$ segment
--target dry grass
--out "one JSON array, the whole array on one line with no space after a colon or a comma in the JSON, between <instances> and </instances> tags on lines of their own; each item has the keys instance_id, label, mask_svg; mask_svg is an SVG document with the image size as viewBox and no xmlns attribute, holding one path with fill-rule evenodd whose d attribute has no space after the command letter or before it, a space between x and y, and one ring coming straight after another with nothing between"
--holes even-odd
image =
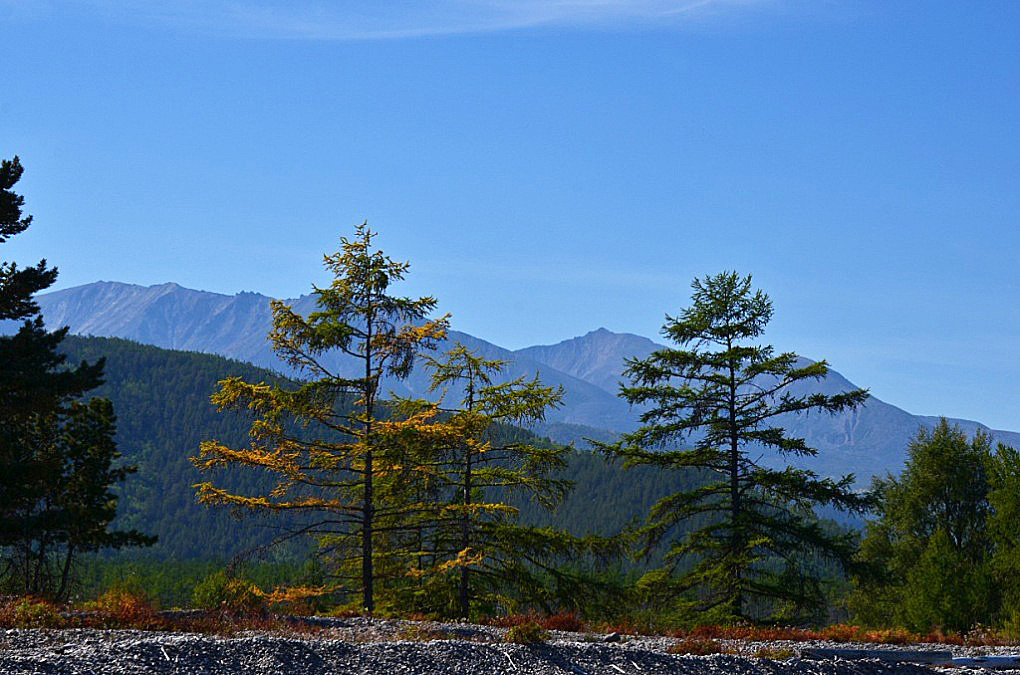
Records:
<instances>
[{"instance_id":1,"label":"dry grass","mask_svg":"<svg viewBox=\"0 0 1020 675\"><path fill-rule=\"evenodd\" d=\"M450 634L442 629L422 623L408 623L403 626L397 634L396 639L417 642L427 642L439 640L446 640L450 639Z\"/></svg>"},{"instance_id":2,"label":"dry grass","mask_svg":"<svg viewBox=\"0 0 1020 675\"><path fill-rule=\"evenodd\" d=\"M797 656L797 652L791 648L777 647L761 647L754 654L754 658L776 660L785 660L793 658Z\"/></svg>"}]
</instances>

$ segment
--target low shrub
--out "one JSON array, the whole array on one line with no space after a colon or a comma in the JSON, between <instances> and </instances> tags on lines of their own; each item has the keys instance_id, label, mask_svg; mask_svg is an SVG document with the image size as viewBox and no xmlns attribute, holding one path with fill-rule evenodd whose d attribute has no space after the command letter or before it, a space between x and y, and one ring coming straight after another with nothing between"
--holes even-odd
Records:
<instances>
[{"instance_id":1,"label":"low shrub","mask_svg":"<svg viewBox=\"0 0 1020 675\"><path fill-rule=\"evenodd\" d=\"M540 619L539 623L541 627L547 630L552 630L574 632L583 632L587 631L587 626L577 615L572 613L562 613L556 614Z\"/></svg>"},{"instance_id":2,"label":"low shrub","mask_svg":"<svg viewBox=\"0 0 1020 675\"><path fill-rule=\"evenodd\" d=\"M338 618L342 619L359 617L363 615L363 611L361 608L354 605L340 605L321 613L322 616L333 618Z\"/></svg>"},{"instance_id":3,"label":"low shrub","mask_svg":"<svg viewBox=\"0 0 1020 675\"><path fill-rule=\"evenodd\" d=\"M104 628L131 628L143 630L165 630L170 628L167 622L159 617L147 598L143 595L123 588L113 588L100 595L95 601L84 604L84 609L96 613L85 623L95 623Z\"/></svg>"},{"instance_id":4,"label":"low shrub","mask_svg":"<svg viewBox=\"0 0 1020 675\"><path fill-rule=\"evenodd\" d=\"M441 629L419 623L407 623L397 632L397 639L413 642L426 642L450 639L450 635Z\"/></svg>"},{"instance_id":5,"label":"low shrub","mask_svg":"<svg viewBox=\"0 0 1020 675\"><path fill-rule=\"evenodd\" d=\"M838 642L857 642L864 641L864 631L858 626L843 624L834 624L823 629L820 633L821 639L832 640Z\"/></svg>"},{"instance_id":6,"label":"low shrub","mask_svg":"<svg viewBox=\"0 0 1020 675\"><path fill-rule=\"evenodd\" d=\"M790 648L784 647L761 647L754 654L754 658L776 660L785 660L793 658L797 655L796 651Z\"/></svg>"},{"instance_id":7,"label":"low shrub","mask_svg":"<svg viewBox=\"0 0 1020 675\"><path fill-rule=\"evenodd\" d=\"M11 598L0 604L0 626L7 628L58 628L64 626L65 622L56 606L46 601L29 596L30 597Z\"/></svg>"},{"instance_id":8,"label":"low shrub","mask_svg":"<svg viewBox=\"0 0 1020 675\"><path fill-rule=\"evenodd\" d=\"M548 640L548 635L536 621L533 620L512 626L508 630L504 639L505 642L526 645L544 644Z\"/></svg>"},{"instance_id":9,"label":"low shrub","mask_svg":"<svg viewBox=\"0 0 1020 675\"><path fill-rule=\"evenodd\" d=\"M881 629L883 630L870 631L865 634L865 640L872 643L902 645L915 643L921 641L921 637L910 633L901 629Z\"/></svg>"},{"instance_id":10,"label":"low shrub","mask_svg":"<svg viewBox=\"0 0 1020 675\"><path fill-rule=\"evenodd\" d=\"M691 637L684 639L678 643L667 648L665 652L676 655L700 655L721 654L730 653L719 642L713 639Z\"/></svg>"},{"instance_id":11,"label":"low shrub","mask_svg":"<svg viewBox=\"0 0 1020 675\"><path fill-rule=\"evenodd\" d=\"M254 584L248 581L228 577L225 572L221 571L208 577L196 586L193 593L193 604L199 608L209 610L216 610L234 614L253 614L264 613L266 609L265 594Z\"/></svg>"}]
</instances>

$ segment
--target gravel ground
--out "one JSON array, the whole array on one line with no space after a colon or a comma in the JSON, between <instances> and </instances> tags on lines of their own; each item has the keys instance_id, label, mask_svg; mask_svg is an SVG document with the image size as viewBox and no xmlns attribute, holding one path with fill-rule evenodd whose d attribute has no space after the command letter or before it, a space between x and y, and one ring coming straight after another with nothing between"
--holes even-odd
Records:
<instances>
[{"instance_id":1,"label":"gravel ground","mask_svg":"<svg viewBox=\"0 0 1020 675\"><path fill-rule=\"evenodd\" d=\"M768 674L865 675L892 673L1020 673L1015 671L930 667L865 660L812 661L796 658L780 661L752 657L761 648L795 650L811 647L842 647L877 648L873 645L852 645L828 643L719 641L735 654L704 656L679 656L665 652L677 639L620 636L619 641L606 642L604 636L554 632L546 645L528 646L502 643L503 629L465 624L418 623L359 619L309 619L302 628L287 636L249 633L229 638L195 634L83 629L49 630L37 629L0 631L0 673L202 673L282 673L296 675L316 673L387 673L416 675L525 673L586 675L621 674L764 675ZM1016 653L1018 648L953 648L954 657ZM939 649L936 645L900 646L900 649Z\"/></svg>"}]
</instances>

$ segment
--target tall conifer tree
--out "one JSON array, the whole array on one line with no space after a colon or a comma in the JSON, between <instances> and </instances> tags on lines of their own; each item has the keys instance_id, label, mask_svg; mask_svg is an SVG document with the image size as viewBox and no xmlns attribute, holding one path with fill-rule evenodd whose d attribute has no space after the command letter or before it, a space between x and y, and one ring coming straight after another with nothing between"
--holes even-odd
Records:
<instances>
[{"instance_id":1,"label":"tall conifer tree","mask_svg":"<svg viewBox=\"0 0 1020 675\"><path fill-rule=\"evenodd\" d=\"M118 456L113 441L113 415L108 401L96 400L85 405L73 401L102 383L103 360L69 369L57 348L68 328L47 332L33 295L53 284L58 272L43 260L34 266L20 268L13 262L0 262L0 319L21 322L15 334L0 336L0 558L0 580L16 591L62 598L68 593L75 553L100 548L151 544L154 540L135 532L108 533L107 528L115 513L116 499L107 489L132 470L110 468ZM22 215L23 197L12 191L24 171L18 158L0 161L0 244L28 228L33 218Z\"/></svg>"},{"instance_id":2,"label":"tall conifer tree","mask_svg":"<svg viewBox=\"0 0 1020 675\"><path fill-rule=\"evenodd\" d=\"M593 541L584 541L552 529L532 527L518 523L516 509L508 505L515 494L552 507L573 485L553 476L566 466L567 447L510 439L496 439L499 424L528 424L543 420L547 410L560 404L563 390L542 386L538 379L518 378L509 382L493 383L492 376L504 368L506 362L482 359L458 343L441 360L427 359L432 373L432 391L443 389L460 395L461 400L430 426L421 427L424 454L419 464L428 468L439 499L435 512L423 512L432 534L426 551L435 564L427 573L454 573L457 579L453 608L430 606L432 610L467 618L482 597L491 605L512 595L541 601L549 576L561 584L571 579L553 565L557 558L579 555L592 548Z\"/></svg>"},{"instance_id":3,"label":"tall conifer tree","mask_svg":"<svg viewBox=\"0 0 1020 675\"><path fill-rule=\"evenodd\" d=\"M33 266L19 268L15 262L0 262L0 319L21 322L16 334L0 337L0 419L6 421L53 409L68 399L96 387L102 380L102 360L90 365L83 363L75 369L62 368L65 358L57 352L57 347L67 332L66 328L50 332L46 331L37 305L33 299L34 294L51 286L57 278L57 268L47 266L45 259ZM18 157L0 162L0 244L28 229L33 217L22 215L23 197L11 190L22 176L23 170ZM5 478L11 475L6 470L1 473ZM8 424L2 424L0 428L10 428Z\"/></svg>"},{"instance_id":4,"label":"tall conifer tree","mask_svg":"<svg viewBox=\"0 0 1020 675\"><path fill-rule=\"evenodd\" d=\"M320 544L336 557L342 571L355 556L360 562L359 584L363 611L371 614L375 608L376 563L387 556L375 546L390 539L401 527L399 515L410 506L386 502L391 494L388 483L405 468L394 456L394 437L420 420L388 421L389 413L380 396L383 377L407 377L417 354L445 336L446 319L426 320L437 303L431 296L414 299L390 295L390 285L403 279L410 265L394 261L372 247L373 232L363 223L352 239L341 238L341 251L324 257L325 266L335 277L328 288L314 288L318 309L305 318L281 302L272 302L273 326L270 336L276 353L310 379L295 392L245 382L238 378L225 379L211 399L221 409L249 410L254 416L249 449L231 449L215 441L204 442L195 465L205 470L237 464L278 474L279 486L268 496L234 495L208 482L196 485L200 501L244 510L307 513L314 517L301 531L320 535ZM355 367L347 375L327 366L321 355L331 352L344 354Z\"/></svg>"},{"instance_id":5,"label":"tall conifer tree","mask_svg":"<svg viewBox=\"0 0 1020 675\"><path fill-rule=\"evenodd\" d=\"M802 363L794 353L775 354L773 347L756 344L772 315L772 303L763 292L751 290L751 279L729 272L693 281L692 304L677 317L668 317L661 334L679 347L659 349L644 360L628 360L629 386L621 386L621 395L631 403L650 407L641 415L642 427L605 448L629 467L647 465L669 470L696 471L704 478L699 488L665 497L654 505L642 530L647 551L666 540L667 569L652 574L644 581L664 593L692 598L693 608L714 613L716 618L753 618L751 601L775 609L782 606L790 619L804 618L824 602L817 572L804 558L810 554L848 564L853 551L853 538L830 533L811 518L814 505L861 511L868 502L851 491L852 476L835 481L795 467L771 468L760 461L765 453L784 457L811 456L817 452L776 425L778 416L819 410L832 413L861 404L868 394L861 389L830 396L792 394L790 384L825 377L826 362ZM691 525L682 536L670 539L681 522Z\"/></svg>"}]
</instances>

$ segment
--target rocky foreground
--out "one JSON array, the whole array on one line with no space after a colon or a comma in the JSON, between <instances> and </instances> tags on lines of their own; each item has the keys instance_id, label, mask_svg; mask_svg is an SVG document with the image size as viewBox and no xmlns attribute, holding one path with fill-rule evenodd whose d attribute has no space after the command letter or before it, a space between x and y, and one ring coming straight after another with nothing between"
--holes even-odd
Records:
<instances>
[{"instance_id":1,"label":"rocky foreground","mask_svg":"<svg viewBox=\"0 0 1020 675\"><path fill-rule=\"evenodd\" d=\"M734 653L697 656L668 653L680 641L669 638L613 636L552 632L544 645L506 644L503 629L461 624L439 624L363 619L312 620L285 635L251 632L229 637L184 633L164 633L124 630L68 629L61 630L27 629L0 631L0 673L217 673L283 673L290 675L329 673L381 673L435 675L452 674L491 675L509 673L592 675L599 674L733 674L744 675L787 674L864 675L894 673L1006 673L1019 671L954 668L865 660L811 660L799 657L801 649L837 646L830 643L777 642L773 643L720 641L721 646ZM1017 648L972 650L954 648L954 656L1015 652ZM782 659L759 658L765 649L790 657Z\"/></svg>"}]
</instances>

